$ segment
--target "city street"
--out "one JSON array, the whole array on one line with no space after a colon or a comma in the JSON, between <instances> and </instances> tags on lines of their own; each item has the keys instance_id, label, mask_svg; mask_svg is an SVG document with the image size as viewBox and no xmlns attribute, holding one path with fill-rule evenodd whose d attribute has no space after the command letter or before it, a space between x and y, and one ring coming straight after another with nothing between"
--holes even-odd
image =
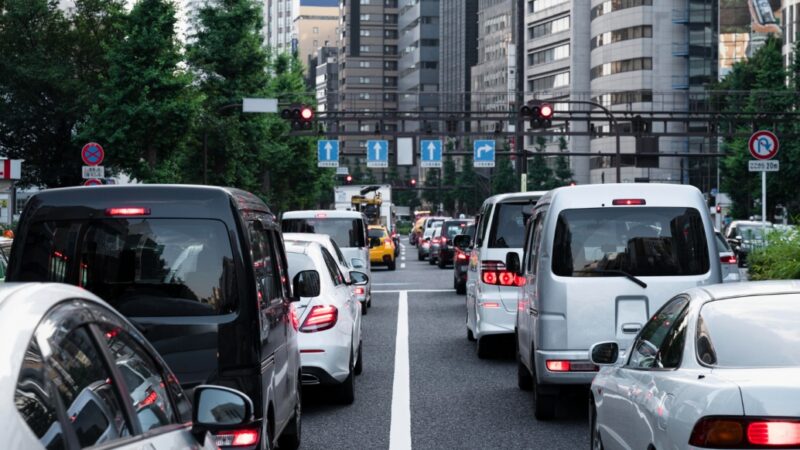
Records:
<instances>
[{"instance_id":1,"label":"city street","mask_svg":"<svg viewBox=\"0 0 800 450\"><path fill-rule=\"evenodd\" d=\"M531 394L517 389L512 338L496 344L501 350L494 359L482 360L476 356L474 343L466 339L464 297L452 290L452 268L442 270L416 258L416 249L403 239L405 261L400 260L396 271L392 272L382 268L373 268L373 305L363 322L364 372L357 380L355 403L349 406L339 406L319 389L305 389L302 446L307 449L386 448L391 444L395 448L473 448L518 449L527 448L572 449L586 447L589 437L587 400L583 392L574 394L561 406L558 419L551 422L537 422L533 415ZM398 321L401 329L407 324L409 339L398 338ZM397 318L403 300L407 298L407 317ZM408 365L396 364L396 358L402 361L406 350Z\"/></svg>"}]
</instances>

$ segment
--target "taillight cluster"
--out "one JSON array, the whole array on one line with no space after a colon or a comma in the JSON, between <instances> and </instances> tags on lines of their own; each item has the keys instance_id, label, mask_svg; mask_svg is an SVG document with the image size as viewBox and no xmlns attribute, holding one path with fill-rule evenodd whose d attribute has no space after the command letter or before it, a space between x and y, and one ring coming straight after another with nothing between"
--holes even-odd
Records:
<instances>
[{"instance_id":1,"label":"taillight cluster","mask_svg":"<svg viewBox=\"0 0 800 450\"><path fill-rule=\"evenodd\" d=\"M800 420L791 419L754 418L732 417L705 417L697 422L692 432L689 443L691 445L704 448L768 448L775 447L780 448L795 447L800 445Z\"/></svg>"},{"instance_id":2,"label":"taillight cluster","mask_svg":"<svg viewBox=\"0 0 800 450\"><path fill-rule=\"evenodd\" d=\"M300 328L299 331L304 332L315 332L327 330L335 326L338 319L338 310L335 306L329 305L315 305L308 314Z\"/></svg>"},{"instance_id":3,"label":"taillight cluster","mask_svg":"<svg viewBox=\"0 0 800 450\"><path fill-rule=\"evenodd\" d=\"M504 286L524 286L525 282L525 278L516 275L515 273L505 270L505 264L499 261L483 261L481 268L481 280L486 284Z\"/></svg>"},{"instance_id":4,"label":"taillight cluster","mask_svg":"<svg viewBox=\"0 0 800 450\"><path fill-rule=\"evenodd\" d=\"M737 257L734 255L730 255L728 256L724 256L720 257L720 262L723 264L737 264L738 262Z\"/></svg>"},{"instance_id":5,"label":"taillight cluster","mask_svg":"<svg viewBox=\"0 0 800 450\"><path fill-rule=\"evenodd\" d=\"M226 447L251 446L257 444L259 440L259 429L241 429L243 430L226 431L217 433L215 437L216 445L219 447Z\"/></svg>"},{"instance_id":6,"label":"taillight cluster","mask_svg":"<svg viewBox=\"0 0 800 450\"><path fill-rule=\"evenodd\" d=\"M466 261L470 258L469 257L465 252L458 250L456 250L455 259L461 261Z\"/></svg>"},{"instance_id":7,"label":"taillight cluster","mask_svg":"<svg viewBox=\"0 0 800 450\"><path fill-rule=\"evenodd\" d=\"M441 238L439 237L435 237L431 239L431 244L440 244L441 242Z\"/></svg>"}]
</instances>

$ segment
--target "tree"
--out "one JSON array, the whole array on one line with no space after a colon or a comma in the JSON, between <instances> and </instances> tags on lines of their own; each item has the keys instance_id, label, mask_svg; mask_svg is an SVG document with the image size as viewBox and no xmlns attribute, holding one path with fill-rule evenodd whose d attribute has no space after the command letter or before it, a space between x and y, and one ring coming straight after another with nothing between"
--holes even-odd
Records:
<instances>
[{"instance_id":1,"label":"tree","mask_svg":"<svg viewBox=\"0 0 800 450\"><path fill-rule=\"evenodd\" d=\"M492 195L515 192L519 192L519 187L517 183L517 178L509 157L502 156L497 159L497 165L492 176Z\"/></svg>"},{"instance_id":2,"label":"tree","mask_svg":"<svg viewBox=\"0 0 800 450\"><path fill-rule=\"evenodd\" d=\"M181 170L199 111L201 98L192 85L192 77L178 66L181 61L180 47L175 35L175 8L171 2L164 0L139 0L123 23L125 38L109 45L108 56L110 66L108 76L104 81L99 104L82 130L83 140L102 142L108 154L108 164L129 174L138 180L149 183L176 183L182 181Z\"/></svg>"},{"instance_id":3,"label":"tree","mask_svg":"<svg viewBox=\"0 0 800 450\"><path fill-rule=\"evenodd\" d=\"M558 183L555 178L552 169L548 166L547 161L541 153L545 151L546 141L542 136L537 136L535 143L535 152L533 157L529 160L528 167L528 179L527 186L529 191L546 191L558 186Z\"/></svg>"},{"instance_id":4,"label":"tree","mask_svg":"<svg viewBox=\"0 0 800 450\"><path fill-rule=\"evenodd\" d=\"M559 185L564 186L569 185L573 180L573 173L570 167L569 157L565 154L564 155L560 155L555 158L556 162L553 173ZM563 153L567 151L567 143L565 137L561 136L559 139L559 151Z\"/></svg>"},{"instance_id":5,"label":"tree","mask_svg":"<svg viewBox=\"0 0 800 450\"><path fill-rule=\"evenodd\" d=\"M456 165L451 155L446 155L443 163L442 176L442 185L447 187L442 196L442 201L444 205L444 210L454 215L456 211L456 193L458 189L454 187L458 184L456 169Z\"/></svg>"},{"instance_id":6,"label":"tree","mask_svg":"<svg viewBox=\"0 0 800 450\"><path fill-rule=\"evenodd\" d=\"M473 165L473 161L471 156L465 156L463 162L462 171L458 173L456 183L458 187L455 193L455 199L457 200L460 211L467 214L473 214L477 212L481 205L484 198L484 194L480 189L478 183L478 178Z\"/></svg>"},{"instance_id":7,"label":"tree","mask_svg":"<svg viewBox=\"0 0 800 450\"><path fill-rule=\"evenodd\" d=\"M424 187L429 188L422 192L422 198L432 205L432 211L438 211L442 202L443 196L440 188L441 182L440 169L427 169L425 172L425 178Z\"/></svg>"},{"instance_id":8,"label":"tree","mask_svg":"<svg viewBox=\"0 0 800 450\"><path fill-rule=\"evenodd\" d=\"M75 185L81 183L79 150L84 143L76 139L75 130L96 103L102 80L107 72L108 63L104 50L120 38L119 22L124 15L123 0L76 0L74 8L67 12L60 10L57 2L45 0L5 0L0 3L0 114L0 151L8 158L25 159L25 164L20 185L52 187Z\"/></svg>"}]
</instances>

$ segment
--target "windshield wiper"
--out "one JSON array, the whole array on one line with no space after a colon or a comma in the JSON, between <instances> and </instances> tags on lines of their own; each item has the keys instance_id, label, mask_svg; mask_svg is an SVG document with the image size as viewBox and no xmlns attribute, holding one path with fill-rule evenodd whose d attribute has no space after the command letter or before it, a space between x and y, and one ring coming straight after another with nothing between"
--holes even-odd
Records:
<instances>
[{"instance_id":1,"label":"windshield wiper","mask_svg":"<svg viewBox=\"0 0 800 450\"><path fill-rule=\"evenodd\" d=\"M616 274L621 275L625 277L643 288L647 288L647 284L638 278L631 274L625 271L616 269L595 269L591 270L577 270L572 273L588 273L611 274Z\"/></svg>"}]
</instances>

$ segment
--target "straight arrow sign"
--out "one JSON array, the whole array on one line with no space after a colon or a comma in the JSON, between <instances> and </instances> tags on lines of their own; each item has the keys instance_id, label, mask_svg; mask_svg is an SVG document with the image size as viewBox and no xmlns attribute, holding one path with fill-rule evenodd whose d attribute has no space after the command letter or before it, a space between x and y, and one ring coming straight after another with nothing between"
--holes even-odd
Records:
<instances>
[{"instance_id":1,"label":"straight arrow sign","mask_svg":"<svg viewBox=\"0 0 800 450\"><path fill-rule=\"evenodd\" d=\"M442 140L422 140L420 143L420 166L428 168L442 168Z\"/></svg>"},{"instance_id":2,"label":"straight arrow sign","mask_svg":"<svg viewBox=\"0 0 800 450\"><path fill-rule=\"evenodd\" d=\"M367 167L378 168L383 168L388 167L388 141L384 140L367 141Z\"/></svg>"}]
</instances>

